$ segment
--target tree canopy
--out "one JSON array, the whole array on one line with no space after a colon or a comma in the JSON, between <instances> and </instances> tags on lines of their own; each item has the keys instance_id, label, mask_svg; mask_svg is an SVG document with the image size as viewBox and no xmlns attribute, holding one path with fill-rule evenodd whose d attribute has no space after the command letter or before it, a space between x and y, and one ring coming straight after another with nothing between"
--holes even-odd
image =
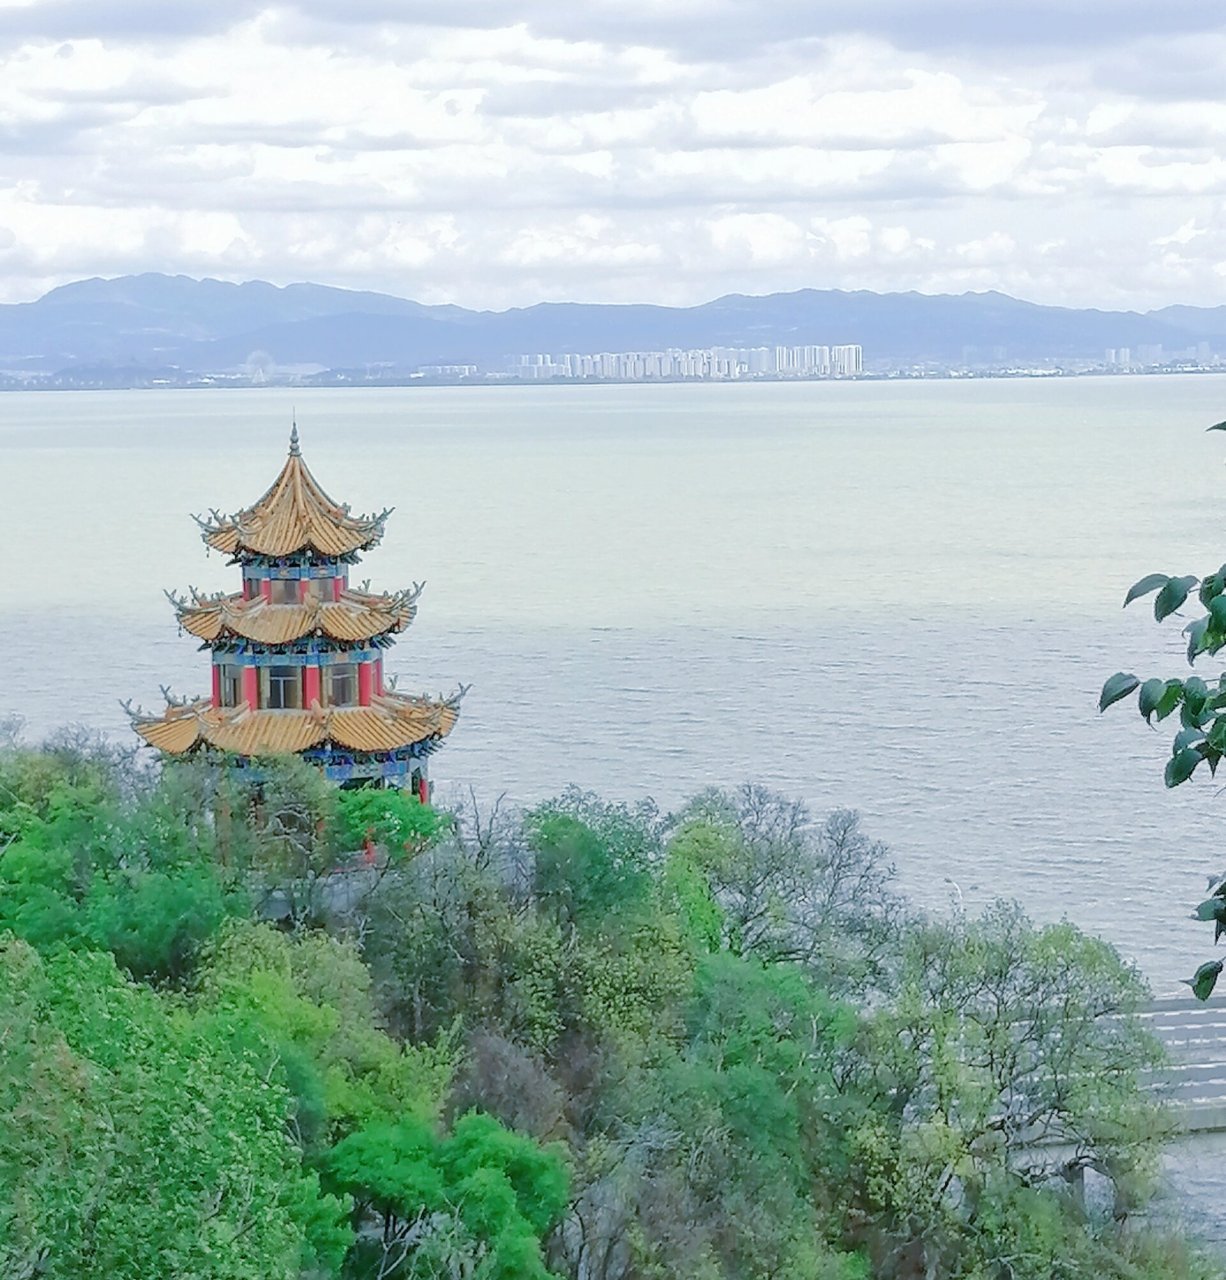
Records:
<instances>
[{"instance_id":1,"label":"tree canopy","mask_svg":"<svg viewBox=\"0 0 1226 1280\"><path fill-rule=\"evenodd\" d=\"M1068 925L1036 927L1014 906L999 903L978 918L924 919L895 890L889 853L845 810L815 820L805 806L760 786L702 793L673 813L571 791L531 809L432 811L407 795L335 791L295 760L264 776L194 763L149 772L102 744L68 738L41 750L0 744L0 1272L17 1280L144 1277L531 1280L907 1280L922 1273L962 1280L1096 1275L1104 1280L1191 1280L1216 1273L1192 1248L1155 1227L1124 1220L1146 1201L1165 1121L1144 1081L1158 1048L1135 1015L1145 986L1111 948ZM1086 1168L1106 1174L1116 1189L1116 1217L1088 1215L1073 1190Z\"/></svg>"}]
</instances>

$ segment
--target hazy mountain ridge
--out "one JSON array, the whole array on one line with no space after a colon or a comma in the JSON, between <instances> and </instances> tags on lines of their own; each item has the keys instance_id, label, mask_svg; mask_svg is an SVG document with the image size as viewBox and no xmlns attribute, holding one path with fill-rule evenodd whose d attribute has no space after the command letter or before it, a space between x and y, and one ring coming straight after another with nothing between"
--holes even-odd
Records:
<instances>
[{"instance_id":1,"label":"hazy mountain ridge","mask_svg":"<svg viewBox=\"0 0 1226 1280\"><path fill-rule=\"evenodd\" d=\"M1012 360L1101 359L1106 347L1162 346L1176 351L1199 342L1226 345L1226 307L1172 306L1146 313L1042 306L994 292L945 295L807 289L761 296L731 294L691 308L630 304L544 303L497 312L472 310L452 305L430 306L390 295L305 283L279 287L259 280L239 284L149 273L106 280L95 278L61 286L32 303L0 305L0 369L47 372L80 366L178 367L203 374L237 368L254 356L273 364L347 368L384 363L407 370L423 364L472 363L497 371L511 355L532 352L596 352L688 347L860 343L867 361L960 363L969 352Z\"/></svg>"}]
</instances>

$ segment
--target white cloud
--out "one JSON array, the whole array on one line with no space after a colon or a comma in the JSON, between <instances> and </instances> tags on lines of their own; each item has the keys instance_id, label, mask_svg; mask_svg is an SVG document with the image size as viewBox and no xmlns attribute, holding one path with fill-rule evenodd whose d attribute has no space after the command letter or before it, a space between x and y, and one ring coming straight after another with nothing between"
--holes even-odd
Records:
<instances>
[{"instance_id":1,"label":"white cloud","mask_svg":"<svg viewBox=\"0 0 1226 1280\"><path fill-rule=\"evenodd\" d=\"M1185 246L1198 237L1206 234L1206 228L1197 226L1195 219L1189 219L1168 235L1157 238L1151 242L1157 246L1177 245Z\"/></svg>"},{"instance_id":2,"label":"white cloud","mask_svg":"<svg viewBox=\"0 0 1226 1280\"><path fill-rule=\"evenodd\" d=\"M794 263L804 256L806 249L804 232L795 222L777 213L739 213L716 219L708 225L713 250L722 256L748 260L752 265L771 266Z\"/></svg>"},{"instance_id":3,"label":"white cloud","mask_svg":"<svg viewBox=\"0 0 1226 1280\"><path fill-rule=\"evenodd\" d=\"M831 220L820 218L811 219L809 231L810 237L820 248L831 248L836 259L846 261L868 256L872 248L871 236L872 225L866 217L857 215L841 219Z\"/></svg>"},{"instance_id":4,"label":"white cloud","mask_svg":"<svg viewBox=\"0 0 1226 1280\"><path fill-rule=\"evenodd\" d=\"M1011 236L1004 232L996 231L984 237L968 241L955 246L955 254L970 266L978 266L1004 264L1010 262L1017 250L1017 244Z\"/></svg>"},{"instance_id":5,"label":"white cloud","mask_svg":"<svg viewBox=\"0 0 1226 1280\"><path fill-rule=\"evenodd\" d=\"M916 237L906 226L889 226L881 228L878 237L878 245L883 252L898 258L909 256L913 257L930 255L936 248L935 241L925 237Z\"/></svg>"},{"instance_id":6,"label":"white cloud","mask_svg":"<svg viewBox=\"0 0 1226 1280\"><path fill-rule=\"evenodd\" d=\"M1172 0L1160 35L1144 31L1142 7L1122 2L1103 35L1110 57L1089 60L1090 30L1073 15L1038 38L1011 5L995 6L998 34L955 0L925 6L927 32L903 0L869 0L859 8L716 0L689 8L601 0L569 8L539 0L456 0L446 10L414 1L356 0L342 17L320 0L267 8L242 0L190 8L143 1L105 11L82 0L0 7L0 301L25 299L74 276L154 269L286 282L304 278L486 307L530 303L543 297L690 302L731 290L762 292L806 286L943 289L995 287L1058 303L1144 306L1172 301L1216 302L1226 238L1221 206L1226 187L1226 106L1206 100L1199 80L1181 101L1174 65L1216 45L1196 7ZM1034 27L1047 0L1025 9Z\"/></svg>"}]
</instances>

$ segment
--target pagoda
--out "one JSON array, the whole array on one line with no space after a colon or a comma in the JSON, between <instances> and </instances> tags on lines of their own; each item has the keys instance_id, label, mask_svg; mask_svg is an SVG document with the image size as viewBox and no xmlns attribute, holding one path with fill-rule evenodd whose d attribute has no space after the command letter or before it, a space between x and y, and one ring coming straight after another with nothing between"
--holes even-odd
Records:
<instances>
[{"instance_id":1,"label":"pagoda","mask_svg":"<svg viewBox=\"0 0 1226 1280\"><path fill-rule=\"evenodd\" d=\"M268 491L251 506L230 516L196 517L205 545L226 555L242 572L241 592L169 596L182 629L199 638L212 659L212 696L193 700L177 700L164 688L167 708L160 716L129 708L135 731L150 745L170 756L220 752L246 767L273 755L297 754L343 785L409 786L424 803L429 798L428 759L455 727L463 687L451 698L403 695L384 676L384 653L414 620L421 584L389 595L350 586L350 571L363 553L380 542L390 509L373 516L357 516L325 494L303 460L295 422L286 463Z\"/></svg>"}]
</instances>

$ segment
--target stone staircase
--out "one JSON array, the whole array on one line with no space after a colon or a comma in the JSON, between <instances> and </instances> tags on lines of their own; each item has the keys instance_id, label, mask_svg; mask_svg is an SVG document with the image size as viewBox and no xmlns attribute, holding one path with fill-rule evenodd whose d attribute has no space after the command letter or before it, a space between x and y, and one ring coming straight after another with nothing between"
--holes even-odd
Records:
<instances>
[{"instance_id":1,"label":"stone staircase","mask_svg":"<svg viewBox=\"0 0 1226 1280\"><path fill-rule=\"evenodd\" d=\"M1218 1001L1201 1002L1189 997L1155 1001L1141 1016L1167 1049L1171 1064L1154 1083L1177 1106L1182 1127L1188 1132L1226 1132L1226 1003Z\"/></svg>"}]
</instances>

